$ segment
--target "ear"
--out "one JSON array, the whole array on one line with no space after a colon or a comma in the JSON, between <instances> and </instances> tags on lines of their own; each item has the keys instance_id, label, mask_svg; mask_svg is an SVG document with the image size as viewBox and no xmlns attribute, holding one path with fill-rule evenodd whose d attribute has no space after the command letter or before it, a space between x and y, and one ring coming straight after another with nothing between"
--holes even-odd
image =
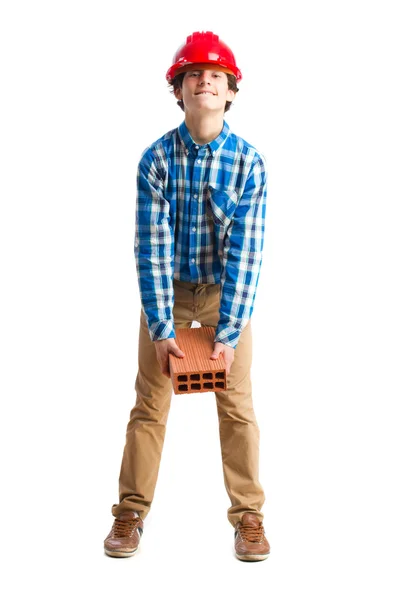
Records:
<instances>
[{"instance_id":1,"label":"ear","mask_svg":"<svg viewBox=\"0 0 399 600\"><path fill-rule=\"evenodd\" d=\"M234 99L236 95L236 91L235 93L234 91L229 89L227 93L226 100L230 102L232 102Z\"/></svg>"},{"instance_id":2,"label":"ear","mask_svg":"<svg viewBox=\"0 0 399 600\"><path fill-rule=\"evenodd\" d=\"M181 88L179 88L174 90L174 94L177 100L182 100L182 92Z\"/></svg>"}]
</instances>

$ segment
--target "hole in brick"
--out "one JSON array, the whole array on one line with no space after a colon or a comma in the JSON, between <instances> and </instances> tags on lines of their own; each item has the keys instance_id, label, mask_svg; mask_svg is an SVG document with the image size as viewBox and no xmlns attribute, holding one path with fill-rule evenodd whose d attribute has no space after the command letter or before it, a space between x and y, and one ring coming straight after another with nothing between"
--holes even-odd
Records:
<instances>
[{"instance_id":1,"label":"hole in brick","mask_svg":"<svg viewBox=\"0 0 399 600\"><path fill-rule=\"evenodd\" d=\"M199 390L201 389L201 385L196 383L192 384L191 385L191 389L194 390L194 389Z\"/></svg>"},{"instance_id":2,"label":"hole in brick","mask_svg":"<svg viewBox=\"0 0 399 600\"><path fill-rule=\"evenodd\" d=\"M178 386L178 390L181 391L188 391L188 387L187 384L182 384Z\"/></svg>"},{"instance_id":3,"label":"hole in brick","mask_svg":"<svg viewBox=\"0 0 399 600\"><path fill-rule=\"evenodd\" d=\"M211 382L206 382L203 384L204 388L211 389L213 389L213 383Z\"/></svg>"},{"instance_id":4,"label":"hole in brick","mask_svg":"<svg viewBox=\"0 0 399 600\"><path fill-rule=\"evenodd\" d=\"M177 377L178 381L186 381L188 380L187 375L180 375Z\"/></svg>"},{"instance_id":5,"label":"hole in brick","mask_svg":"<svg viewBox=\"0 0 399 600\"><path fill-rule=\"evenodd\" d=\"M224 382L216 382L215 385L215 387L219 388L224 389Z\"/></svg>"},{"instance_id":6,"label":"hole in brick","mask_svg":"<svg viewBox=\"0 0 399 600\"><path fill-rule=\"evenodd\" d=\"M203 373L203 379L212 379L213 377L212 373Z\"/></svg>"},{"instance_id":7,"label":"hole in brick","mask_svg":"<svg viewBox=\"0 0 399 600\"><path fill-rule=\"evenodd\" d=\"M190 376L190 380L195 381L199 381L200 379L200 375L198 374L191 374Z\"/></svg>"},{"instance_id":8,"label":"hole in brick","mask_svg":"<svg viewBox=\"0 0 399 600\"><path fill-rule=\"evenodd\" d=\"M215 376L218 379L224 379L224 373L222 372L217 372Z\"/></svg>"}]
</instances>

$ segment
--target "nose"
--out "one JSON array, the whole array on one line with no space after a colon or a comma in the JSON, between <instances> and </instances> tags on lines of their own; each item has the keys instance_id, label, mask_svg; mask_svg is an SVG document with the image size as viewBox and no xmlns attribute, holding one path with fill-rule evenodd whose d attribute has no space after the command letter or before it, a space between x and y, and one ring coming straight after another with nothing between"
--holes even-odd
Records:
<instances>
[{"instance_id":1,"label":"nose","mask_svg":"<svg viewBox=\"0 0 399 600\"><path fill-rule=\"evenodd\" d=\"M210 83L210 72L205 70L200 73L199 80L201 85L205 84Z\"/></svg>"}]
</instances>

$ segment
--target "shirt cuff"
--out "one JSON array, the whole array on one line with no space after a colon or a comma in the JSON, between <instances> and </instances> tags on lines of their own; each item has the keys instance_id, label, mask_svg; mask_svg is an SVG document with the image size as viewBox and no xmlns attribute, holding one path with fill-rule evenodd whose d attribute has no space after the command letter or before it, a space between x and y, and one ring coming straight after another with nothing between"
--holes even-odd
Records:
<instances>
[{"instance_id":1,"label":"shirt cuff","mask_svg":"<svg viewBox=\"0 0 399 600\"><path fill-rule=\"evenodd\" d=\"M237 327L230 325L218 325L216 329L215 335L214 342L220 342L235 349L238 343L241 333L242 329L238 329Z\"/></svg>"},{"instance_id":2,"label":"shirt cuff","mask_svg":"<svg viewBox=\"0 0 399 600\"><path fill-rule=\"evenodd\" d=\"M175 335L174 320L162 320L164 321L159 321L152 324L148 326L151 341L155 341L177 337Z\"/></svg>"}]
</instances>

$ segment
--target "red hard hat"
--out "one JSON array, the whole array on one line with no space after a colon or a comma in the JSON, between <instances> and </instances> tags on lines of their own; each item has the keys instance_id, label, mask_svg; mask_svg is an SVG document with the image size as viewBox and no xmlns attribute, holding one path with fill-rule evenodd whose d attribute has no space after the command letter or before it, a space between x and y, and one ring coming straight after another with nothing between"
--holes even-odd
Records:
<instances>
[{"instance_id":1,"label":"red hard hat","mask_svg":"<svg viewBox=\"0 0 399 600\"><path fill-rule=\"evenodd\" d=\"M242 75L236 64L234 55L230 48L213 33L209 31L205 32L195 32L191 35L187 37L186 43L179 47L173 58L173 64L167 72L166 77L169 84L176 74L189 70L192 65L200 64L202 66L210 64L219 66L221 70L232 73L236 78L238 83L242 78Z\"/></svg>"}]
</instances>

